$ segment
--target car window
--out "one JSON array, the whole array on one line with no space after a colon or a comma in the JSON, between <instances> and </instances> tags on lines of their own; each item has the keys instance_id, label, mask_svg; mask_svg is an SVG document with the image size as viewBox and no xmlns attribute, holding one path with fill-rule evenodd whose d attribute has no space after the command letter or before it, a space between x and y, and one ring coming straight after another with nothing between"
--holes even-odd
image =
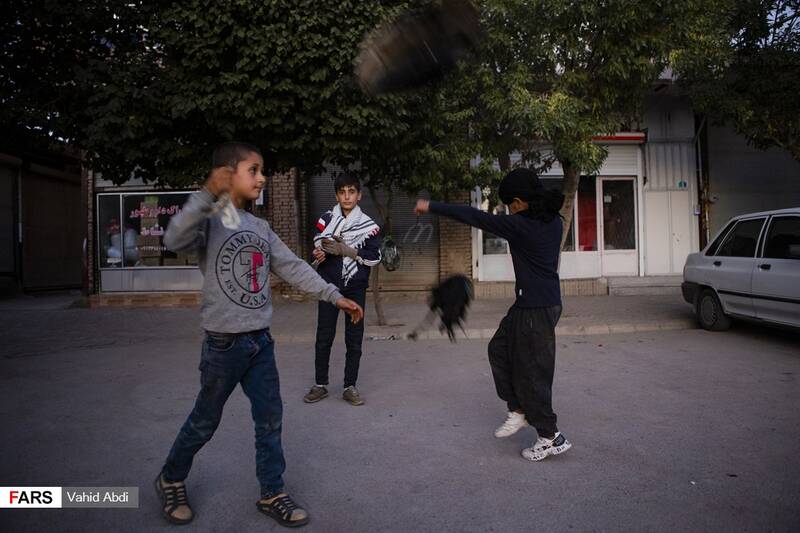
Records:
<instances>
[{"instance_id":1,"label":"car window","mask_svg":"<svg viewBox=\"0 0 800 533\"><path fill-rule=\"evenodd\" d=\"M716 239L714 241L708 248L706 252L706 256L713 256L715 252L731 228L737 221L732 221L726 226L724 230L720 232Z\"/></svg>"},{"instance_id":2,"label":"car window","mask_svg":"<svg viewBox=\"0 0 800 533\"><path fill-rule=\"evenodd\" d=\"M774 217L770 226L765 248L764 253L764 258L787 259L793 259L800 260L800 217L787 217Z\"/></svg>"},{"instance_id":3,"label":"car window","mask_svg":"<svg viewBox=\"0 0 800 533\"><path fill-rule=\"evenodd\" d=\"M731 231L716 253L715 256L744 257L754 257L759 235L765 218L754 219L739 221L735 228Z\"/></svg>"}]
</instances>

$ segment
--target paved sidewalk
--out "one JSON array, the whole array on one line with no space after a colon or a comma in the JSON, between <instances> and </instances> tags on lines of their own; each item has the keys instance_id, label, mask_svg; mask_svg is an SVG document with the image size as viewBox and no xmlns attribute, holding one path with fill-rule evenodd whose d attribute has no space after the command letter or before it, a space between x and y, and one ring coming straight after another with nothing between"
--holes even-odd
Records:
<instances>
[{"instance_id":1,"label":"paved sidewalk","mask_svg":"<svg viewBox=\"0 0 800 533\"><path fill-rule=\"evenodd\" d=\"M3 355L10 358L47 353L54 344L80 349L128 345L162 339L168 330L170 338L195 339L201 336L199 308L135 309L117 308L92 309L72 307L79 295L69 293L20 297L13 300L0 300L0 336L4 339ZM690 307L677 296L583 296L564 298L564 310L557 328L557 335L564 336L693 329L697 327ZM365 340L370 341L405 340L427 313L425 298L422 293L388 294L383 303L388 325L378 327L375 309L371 296L367 302ZM281 342L307 342L315 339L317 302L278 301L273 317L272 335ZM482 299L472 303L463 332L458 331L458 337L477 340L490 338L513 301L509 299ZM433 340L445 338L434 326L419 333L418 340ZM34 336L25 329L33 316L42 324ZM344 327L338 327L337 336L343 336Z\"/></svg>"},{"instance_id":2,"label":"paved sidewalk","mask_svg":"<svg viewBox=\"0 0 800 533\"><path fill-rule=\"evenodd\" d=\"M565 297L563 301L563 312L557 328L557 335L587 335L685 329L697 328L690 306L681 300L681 296L587 296ZM402 340L420 324L427 311L425 299L419 295L389 295L384 303L388 326L378 326L373 299L368 298L367 304L365 337L372 340ZM513 303L512 299L483 299L474 301L469 311L463 332L459 332L458 338L487 339L492 337L501 319ZM313 340L314 331L304 328L298 332L297 324L316 320L316 303L281 303L276 310L273 328L278 335L287 340L298 341ZM419 339L438 339L447 337L434 327L420 332Z\"/></svg>"}]
</instances>

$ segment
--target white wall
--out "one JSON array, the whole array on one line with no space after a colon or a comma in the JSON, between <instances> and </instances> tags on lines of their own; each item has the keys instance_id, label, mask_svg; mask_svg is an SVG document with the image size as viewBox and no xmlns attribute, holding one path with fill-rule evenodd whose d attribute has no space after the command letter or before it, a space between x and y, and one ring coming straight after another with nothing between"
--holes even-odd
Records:
<instances>
[{"instance_id":1,"label":"white wall","mask_svg":"<svg viewBox=\"0 0 800 533\"><path fill-rule=\"evenodd\" d=\"M636 176L637 174L639 151L638 145L607 145L608 155L597 175L604 176ZM558 162L555 162L549 170L542 175L544 176L563 176L563 171ZM547 151L542 154L547 156Z\"/></svg>"},{"instance_id":2,"label":"white wall","mask_svg":"<svg viewBox=\"0 0 800 533\"><path fill-rule=\"evenodd\" d=\"M698 200L696 170L696 151L694 141L694 115L687 100L668 94L652 96L646 100L643 115L648 141L644 148L645 170L645 183L643 188L644 244L644 271L646 275L661 275L680 274L688 254L699 249L699 221L695 214Z\"/></svg>"}]
</instances>

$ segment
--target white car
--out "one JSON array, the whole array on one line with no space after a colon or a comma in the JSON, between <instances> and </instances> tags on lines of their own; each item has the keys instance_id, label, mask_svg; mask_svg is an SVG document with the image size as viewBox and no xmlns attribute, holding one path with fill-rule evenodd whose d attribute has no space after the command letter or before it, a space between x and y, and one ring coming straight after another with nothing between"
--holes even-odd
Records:
<instances>
[{"instance_id":1,"label":"white car","mask_svg":"<svg viewBox=\"0 0 800 533\"><path fill-rule=\"evenodd\" d=\"M689 255L684 268L682 290L684 299L693 306L700 325L706 330L721 331L730 327L732 317L800 327L800 207L742 215L732 219L704 250Z\"/></svg>"}]
</instances>

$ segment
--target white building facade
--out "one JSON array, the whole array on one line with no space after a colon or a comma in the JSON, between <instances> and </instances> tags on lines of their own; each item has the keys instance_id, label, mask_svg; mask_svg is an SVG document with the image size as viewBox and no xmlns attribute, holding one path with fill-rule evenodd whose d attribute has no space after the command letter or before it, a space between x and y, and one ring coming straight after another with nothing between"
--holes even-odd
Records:
<instances>
[{"instance_id":1,"label":"white building facade","mask_svg":"<svg viewBox=\"0 0 800 533\"><path fill-rule=\"evenodd\" d=\"M624 276L650 276L679 275L688 254L699 249L699 216L701 212L698 196L699 179L694 115L687 101L677 97L665 96L648 98L641 131L619 133L609 136L598 137L596 141L607 149L608 155L597 175L581 177L574 204L573 224L561 258L560 275L562 279L585 279ZM514 273L507 243L485 232L473 230L473 277L480 281L514 281ZM541 175L546 187L560 188L564 173L557 164ZM472 206L487 209L489 204L477 188L472 195Z\"/></svg>"}]
</instances>

